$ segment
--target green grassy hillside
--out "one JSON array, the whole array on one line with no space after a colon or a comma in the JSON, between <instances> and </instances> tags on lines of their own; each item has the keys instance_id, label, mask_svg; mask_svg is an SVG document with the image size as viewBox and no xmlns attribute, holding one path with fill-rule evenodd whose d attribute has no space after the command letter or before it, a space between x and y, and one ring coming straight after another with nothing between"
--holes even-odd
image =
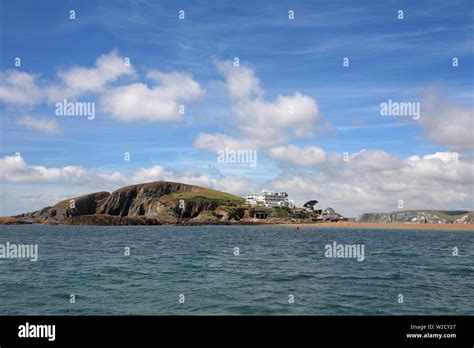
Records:
<instances>
[{"instance_id":1,"label":"green grassy hillside","mask_svg":"<svg viewBox=\"0 0 474 348\"><path fill-rule=\"evenodd\" d=\"M219 204L228 205L237 205L242 204L246 201L243 198L227 193L220 191L210 189L200 188L196 192L189 191L187 192L179 192L163 196L160 200L165 201L176 201L181 199L188 200L195 200L204 199L214 201Z\"/></svg>"}]
</instances>

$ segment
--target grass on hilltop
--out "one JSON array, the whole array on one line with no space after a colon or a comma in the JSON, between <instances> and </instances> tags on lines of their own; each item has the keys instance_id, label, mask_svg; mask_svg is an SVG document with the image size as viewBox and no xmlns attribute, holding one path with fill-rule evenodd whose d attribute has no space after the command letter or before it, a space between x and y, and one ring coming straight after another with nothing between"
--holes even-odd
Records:
<instances>
[{"instance_id":1,"label":"grass on hilltop","mask_svg":"<svg viewBox=\"0 0 474 348\"><path fill-rule=\"evenodd\" d=\"M242 204L246 201L243 198L227 193L215 190L202 188L197 192L179 192L163 196L160 200L169 201L177 201L181 199L186 200L198 200L203 199L207 200L214 201L219 204L232 205L237 205Z\"/></svg>"}]
</instances>

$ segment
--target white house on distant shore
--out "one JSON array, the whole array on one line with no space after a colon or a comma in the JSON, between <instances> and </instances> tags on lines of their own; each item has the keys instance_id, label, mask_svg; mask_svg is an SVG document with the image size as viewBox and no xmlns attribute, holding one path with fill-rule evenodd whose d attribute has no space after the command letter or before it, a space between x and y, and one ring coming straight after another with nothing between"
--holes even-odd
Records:
<instances>
[{"instance_id":1,"label":"white house on distant shore","mask_svg":"<svg viewBox=\"0 0 474 348\"><path fill-rule=\"evenodd\" d=\"M322 211L320 219L324 221L337 221L341 219L339 215L337 214L333 208L328 207Z\"/></svg>"},{"instance_id":2,"label":"white house on distant shore","mask_svg":"<svg viewBox=\"0 0 474 348\"><path fill-rule=\"evenodd\" d=\"M246 197L246 204L251 205L260 205L268 207L293 207L293 203L288 198L288 194L285 192L270 192L263 190L262 192L249 194Z\"/></svg>"}]
</instances>

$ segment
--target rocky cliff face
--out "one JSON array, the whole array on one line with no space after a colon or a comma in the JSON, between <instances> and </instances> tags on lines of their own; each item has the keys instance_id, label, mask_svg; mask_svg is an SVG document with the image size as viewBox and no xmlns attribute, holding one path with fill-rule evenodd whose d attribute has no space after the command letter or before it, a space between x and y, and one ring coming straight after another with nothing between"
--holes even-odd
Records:
<instances>
[{"instance_id":1,"label":"rocky cliff face","mask_svg":"<svg viewBox=\"0 0 474 348\"><path fill-rule=\"evenodd\" d=\"M99 192L74 198L60 202L52 207L47 207L40 210L15 217L18 223L30 222L76 224L113 225L140 225L190 223L210 223L241 219L245 214L244 209L236 207L244 200L229 194L196 186L171 182L153 182L145 184L134 185L121 188L111 193L105 192ZM215 212L223 210L217 208L230 204L230 213L220 214Z\"/></svg>"},{"instance_id":2,"label":"rocky cliff face","mask_svg":"<svg viewBox=\"0 0 474 348\"><path fill-rule=\"evenodd\" d=\"M182 218L194 218L198 216L201 212L206 211L214 211L218 207L217 203L212 201L208 201L204 199L197 199L189 201L184 203L184 208L181 208L179 202L174 206L174 211L178 217Z\"/></svg>"},{"instance_id":3,"label":"rocky cliff face","mask_svg":"<svg viewBox=\"0 0 474 348\"><path fill-rule=\"evenodd\" d=\"M97 210L97 214L103 214L134 217L137 216L144 216L148 218L158 218L163 214L167 215L175 213L178 217L195 217L199 212L210 208L209 201L204 201L201 205L191 202L187 202L183 213L177 210L178 202L168 202L160 201L161 197L175 193L190 192L199 192L200 188L195 186L178 183L168 182L159 182L155 183L143 184L125 187L113 192L103 203Z\"/></svg>"},{"instance_id":4,"label":"rocky cliff face","mask_svg":"<svg viewBox=\"0 0 474 348\"><path fill-rule=\"evenodd\" d=\"M99 192L90 194L72 198L58 203L52 207L47 207L31 213L25 214L25 217L30 218L53 218L59 220L71 216L78 216L82 215L95 214L97 209L111 193L106 192Z\"/></svg>"}]
</instances>

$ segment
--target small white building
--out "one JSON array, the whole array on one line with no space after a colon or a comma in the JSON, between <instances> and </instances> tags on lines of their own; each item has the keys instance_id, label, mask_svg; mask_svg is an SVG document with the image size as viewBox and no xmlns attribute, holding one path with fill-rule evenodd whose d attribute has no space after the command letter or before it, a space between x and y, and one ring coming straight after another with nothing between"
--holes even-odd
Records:
<instances>
[{"instance_id":1,"label":"small white building","mask_svg":"<svg viewBox=\"0 0 474 348\"><path fill-rule=\"evenodd\" d=\"M321 215L321 219L324 221L328 221L326 220L332 221L336 221L340 220L340 218L333 208L327 207L329 208L324 209Z\"/></svg>"},{"instance_id":2,"label":"small white building","mask_svg":"<svg viewBox=\"0 0 474 348\"><path fill-rule=\"evenodd\" d=\"M323 214L326 215L332 215L336 213L334 209L329 207L325 209L324 208Z\"/></svg>"},{"instance_id":3,"label":"small white building","mask_svg":"<svg viewBox=\"0 0 474 348\"><path fill-rule=\"evenodd\" d=\"M246 197L246 204L251 205L262 205L268 207L292 207L292 202L288 198L288 194L285 192L278 192L274 193L263 190L262 192L249 194Z\"/></svg>"}]
</instances>

